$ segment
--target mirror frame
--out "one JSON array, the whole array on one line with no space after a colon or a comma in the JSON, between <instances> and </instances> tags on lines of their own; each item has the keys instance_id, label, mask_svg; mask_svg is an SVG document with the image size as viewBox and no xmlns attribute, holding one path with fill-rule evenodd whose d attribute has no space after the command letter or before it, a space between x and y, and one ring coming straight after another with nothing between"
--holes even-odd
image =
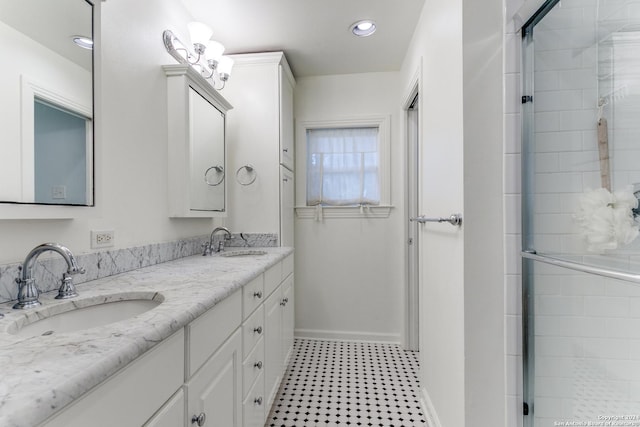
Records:
<instances>
[{"instance_id":1,"label":"mirror frame","mask_svg":"<svg viewBox=\"0 0 640 427\"><path fill-rule=\"evenodd\" d=\"M100 158L101 122L101 43L101 0L83 0L93 7L93 20L92 24L94 45L93 50L93 85L93 112L92 116L93 126L93 147L91 159L93 172L92 189L93 196L91 205L62 205L31 203L4 201L0 202L0 219L62 219L87 218L99 215L97 206L101 203L99 179L100 166L96 160Z\"/></svg>"}]
</instances>

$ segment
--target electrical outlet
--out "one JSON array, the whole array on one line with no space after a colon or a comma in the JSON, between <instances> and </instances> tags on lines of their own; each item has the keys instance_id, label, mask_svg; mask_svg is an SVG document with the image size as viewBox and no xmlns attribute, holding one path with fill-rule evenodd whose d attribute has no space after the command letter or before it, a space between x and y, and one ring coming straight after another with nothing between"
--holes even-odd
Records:
<instances>
[{"instance_id":1,"label":"electrical outlet","mask_svg":"<svg viewBox=\"0 0 640 427\"><path fill-rule=\"evenodd\" d=\"M62 185L54 185L56 186L52 186L51 191L52 189L52 199L66 199L66 186Z\"/></svg>"},{"instance_id":2,"label":"electrical outlet","mask_svg":"<svg viewBox=\"0 0 640 427\"><path fill-rule=\"evenodd\" d=\"M91 230L91 248L96 249L94 248L114 247L115 234L114 230Z\"/></svg>"}]
</instances>

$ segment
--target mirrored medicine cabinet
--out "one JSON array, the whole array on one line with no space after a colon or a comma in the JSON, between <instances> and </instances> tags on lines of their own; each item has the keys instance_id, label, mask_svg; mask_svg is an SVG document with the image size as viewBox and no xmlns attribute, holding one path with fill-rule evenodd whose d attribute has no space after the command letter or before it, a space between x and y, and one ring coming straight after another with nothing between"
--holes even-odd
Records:
<instances>
[{"instance_id":1,"label":"mirrored medicine cabinet","mask_svg":"<svg viewBox=\"0 0 640 427\"><path fill-rule=\"evenodd\" d=\"M92 45L95 33L94 21L99 18L99 6L88 0L0 0L0 43L4 56L11 59L11 66L4 67L0 74L0 110L3 120L3 137L0 143L0 218L58 218L73 217L83 208L94 206L94 49Z\"/></svg>"},{"instance_id":2,"label":"mirrored medicine cabinet","mask_svg":"<svg viewBox=\"0 0 640 427\"><path fill-rule=\"evenodd\" d=\"M225 129L226 114L232 107L207 81L188 64L163 65L167 80L168 124L168 177L169 217L217 217L226 215L226 162Z\"/></svg>"}]
</instances>

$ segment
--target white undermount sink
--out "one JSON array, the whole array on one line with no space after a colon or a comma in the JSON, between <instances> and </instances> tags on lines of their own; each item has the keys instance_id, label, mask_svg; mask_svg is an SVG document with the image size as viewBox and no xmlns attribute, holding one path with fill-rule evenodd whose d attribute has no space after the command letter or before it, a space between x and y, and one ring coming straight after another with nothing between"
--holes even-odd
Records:
<instances>
[{"instance_id":1,"label":"white undermount sink","mask_svg":"<svg viewBox=\"0 0 640 427\"><path fill-rule=\"evenodd\" d=\"M237 250L225 251L219 252L219 256L226 257L250 256L258 256L267 254L267 252L263 250L249 249L245 249L241 250Z\"/></svg>"},{"instance_id":2,"label":"white undermount sink","mask_svg":"<svg viewBox=\"0 0 640 427\"><path fill-rule=\"evenodd\" d=\"M28 319L16 321L7 328L7 332L16 336L29 337L78 331L109 324L134 317L150 310L158 306L163 300L137 298L104 302L104 299L95 304L76 308L73 301L69 301L70 310L50 314L44 310L26 314Z\"/></svg>"}]
</instances>

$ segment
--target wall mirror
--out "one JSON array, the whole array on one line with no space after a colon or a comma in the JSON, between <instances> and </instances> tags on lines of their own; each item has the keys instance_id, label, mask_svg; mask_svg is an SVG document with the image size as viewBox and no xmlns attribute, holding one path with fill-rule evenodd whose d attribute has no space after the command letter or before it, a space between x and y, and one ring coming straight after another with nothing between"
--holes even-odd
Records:
<instances>
[{"instance_id":1,"label":"wall mirror","mask_svg":"<svg viewBox=\"0 0 640 427\"><path fill-rule=\"evenodd\" d=\"M0 0L0 44L3 55L12 62L0 70L0 109L3 137L0 141L0 203L79 206L94 206L93 141L93 70L94 4L87 0Z\"/></svg>"}]
</instances>

